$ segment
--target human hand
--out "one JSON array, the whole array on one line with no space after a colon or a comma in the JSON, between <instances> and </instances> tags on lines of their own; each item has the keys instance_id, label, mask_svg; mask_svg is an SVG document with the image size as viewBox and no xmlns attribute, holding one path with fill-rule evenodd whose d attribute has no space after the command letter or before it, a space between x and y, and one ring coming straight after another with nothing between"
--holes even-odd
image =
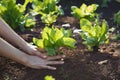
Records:
<instances>
[{"instance_id":1,"label":"human hand","mask_svg":"<svg viewBox=\"0 0 120 80\"><path fill-rule=\"evenodd\" d=\"M65 61L59 60L57 59L61 59L65 57L64 55L60 56L48 57L45 59L41 58L37 56L30 55L28 59L28 61L26 65L29 67L36 69L45 69L56 70L56 67L50 66L52 65L63 64L64 62Z\"/></svg>"},{"instance_id":2,"label":"human hand","mask_svg":"<svg viewBox=\"0 0 120 80\"><path fill-rule=\"evenodd\" d=\"M37 56L43 58L47 58L47 55L45 54L43 54L39 51L38 50L36 46L32 45L27 43L27 46L25 46L24 51L31 55Z\"/></svg>"}]
</instances>

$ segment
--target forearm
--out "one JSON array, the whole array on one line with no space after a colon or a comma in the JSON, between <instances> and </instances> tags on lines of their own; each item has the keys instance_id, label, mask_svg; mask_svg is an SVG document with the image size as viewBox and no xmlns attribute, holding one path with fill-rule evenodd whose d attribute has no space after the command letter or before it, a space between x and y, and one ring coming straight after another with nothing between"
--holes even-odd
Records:
<instances>
[{"instance_id":1,"label":"forearm","mask_svg":"<svg viewBox=\"0 0 120 80\"><path fill-rule=\"evenodd\" d=\"M0 55L3 56L4 56L15 61L24 65L26 65L28 59L28 55L16 48L11 45L4 40L0 37Z\"/></svg>"},{"instance_id":2,"label":"forearm","mask_svg":"<svg viewBox=\"0 0 120 80\"><path fill-rule=\"evenodd\" d=\"M0 36L1 36L7 40L9 42L21 48L28 46L27 45L26 41L22 39L19 35L12 30L6 22L3 22L5 21L0 18Z\"/></svg>"}]
</instances>

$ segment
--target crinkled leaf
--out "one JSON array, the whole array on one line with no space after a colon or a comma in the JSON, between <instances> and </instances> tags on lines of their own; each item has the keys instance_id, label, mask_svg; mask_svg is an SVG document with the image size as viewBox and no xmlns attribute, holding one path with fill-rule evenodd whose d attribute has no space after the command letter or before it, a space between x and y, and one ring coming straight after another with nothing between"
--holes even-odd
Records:
<instances>
[{"instance_id":1,"label":"crinkled leaf","mask_svg":"<svg viewBox=\"0 0 120 80\"><path fill-rule=\"evenodd\" d=\"M80 21L80 26L83 31L89 31L91 29L92 23L88 20L84 18L83 17Z\"/></svg>"},{"instance_id":2,"label":"crinkled leaf","mask_svg":"<svg viewBox=\"0 0 120 80\"><path fill-rule=\"evenodd\" d=\"M33 42L36 46L40 48L44 48L43 40L41 39L33 38Z\"/></svg>"},{"instance_id":3,"label":"crinkled leaf","mask_svg":"<svg viewBox=\"0 0 120 80\"><path fill-rule=\"evenodd\" d=\"M56 31L54 36L54 40L55 42L63 37L65 35L61 32L63 31L60 31L60 30L56 28Z\"/></svg>"},{"instance_id":4,"label":"crinkled leaf","mask_svg":"<svg viewBox=\"0 0 120 80\"><path fill-rule=\"evenodd\" d=\"M64 37L70 37L72 33L71 30L66 30L63 28L60 29L64 35Z\"/></svg>"},{"instance_id":5,"label":"crinkled leaf","mask_svg":"<svg viewBox=\"0 0 120 80\"><path fill-rule=\"evenodd\" d=\"M63 38L64 44L64 45L72 48L75 48L76 41L74 39L65 37Z\"/></svg>"}]
</instances>

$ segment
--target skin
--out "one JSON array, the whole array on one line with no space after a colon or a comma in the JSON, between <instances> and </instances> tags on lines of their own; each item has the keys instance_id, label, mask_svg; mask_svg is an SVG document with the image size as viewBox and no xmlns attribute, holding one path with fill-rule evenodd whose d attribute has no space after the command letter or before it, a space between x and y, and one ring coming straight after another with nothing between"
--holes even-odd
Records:
<instances>
[{"instance_id":1,"label":"skin","mask_svg":"<svg viewBox=\"0 0 120 80\"><path fill-rule=\"evenodd\" d=\"M47 56L43 54L38 51L37 50L36 48L29 44L24 40L10 28L8 24L6 23L1 19L0 20L0 36L1 36L7 40L9 42L14 45L18 47L29 54L34 55L40 56L41 57L46 58ZM7 35L7 36L6 37L6 35Z\"/></svg>"},{"instance_id":2,"label":"skin","mask_svg":"<svg viewBox=\"0 0 120 80\"><path fill-rule=\"evenodd\" d=\"M10 28L8 24L7 25L5 21L0 18L0 36L3 36L1 37L3 38L0 37L0 55L11 59L19 63L32 68L39 69L44 69L57 70L55 69L57 68L50 65L62 64L65 62L60 60L62 59L66 56L62 55L63 56L57 56L51 57L47 56L44 54L43 54L36 49L36 47L33 47L35 46L29 44L24 40ZM20 50L13 46L14 45L20 48L22 50Z\"/></svg>"}]
</instances>

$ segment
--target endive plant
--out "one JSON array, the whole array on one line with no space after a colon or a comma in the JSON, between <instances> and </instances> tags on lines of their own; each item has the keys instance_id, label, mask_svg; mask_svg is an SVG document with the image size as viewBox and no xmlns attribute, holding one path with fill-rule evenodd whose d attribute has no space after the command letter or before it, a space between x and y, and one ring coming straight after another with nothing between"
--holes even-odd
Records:
<instances>
[{"instance_id":1,"label":"endive plant","mask_svg":"<svg viewBox=\"0 0 120 80\"><path fill-rule=\"evenodd\" d=\"M71 14L77 18L79 19L84 18L89 19L87 20L92 20L99 14L95 13L95 12L98 7L98 5L96 4L92 4L87 6L87 5L83 3L80 7L79 9L77 6L72 6L71 9L72 10Z\"/></svg>"},{"instance_id":2,"label":"endive plant","mask_svg":"<svg viewBox=\"0 0 120 80\"><path fill-rule=\"evenodd\" d=\"M75 48L75 44L76 42L73 38L69 37L71 36L71 31L70 30L66 30L63 28L59 29L54 27L50 28L49 27L45 27L42 33L42 39L33 38L33 42L38 48L45 49L47 51L48 55L49 55L53 56L57 54L56 51L57 53L58 48L63 47L64 47L67 46L65 47Z\"/></svg>"},{"instance_id":3,"label":"endive plant","mask_svg":"<svg viewBox=\"0 0 120 80\"><path fill-rule=\"evenodd\" d=\"M60 0L33 0L33 5L32 3L33 11L34 16L35 15L39 15L37 14L41 15L41 19L43 23L44 23L48 26L49 26L55 22L56 22L56 20L59 15L63 15L64 13L62 9L61 10L61 6L56 5L58 4Z\"/></svg>"},{"instance_id":4,"label":"endive plant","mask_svg":"<svg viewBox=\"0 0 120 80\"><path fill-rule=\"evenodd\" d=\"M83 40L83 44L85 44L88 48L90 50L94 50L94 48L100 46L98 45L104 44L109 42L108 37L108 25L106 21L104 19L101 24L100 26L99 20L96 20L94 23L94 24L88 20L83 18L83 19L80 20L80 27L83 32L80 34Z\"/></svg>"},{"instance_id":5,"label":"endive plant","mask_svg":"<svg viewBox=\"0 0 120 80\"><path fill-rule=\"evenodd\" d=\"M19 29L23 30L24 26L27 27L29 27L35 25L35 22L32 16L29 15L29 13L26 13L26 8L27 4L32 2L32 0L25 0L24 4L22 5L23 4L18 4L17 5L16 0L0 0L0 17L1 17L9 24L11 28L15 29L19 28Z\"/></svg>"}]
</instances>

